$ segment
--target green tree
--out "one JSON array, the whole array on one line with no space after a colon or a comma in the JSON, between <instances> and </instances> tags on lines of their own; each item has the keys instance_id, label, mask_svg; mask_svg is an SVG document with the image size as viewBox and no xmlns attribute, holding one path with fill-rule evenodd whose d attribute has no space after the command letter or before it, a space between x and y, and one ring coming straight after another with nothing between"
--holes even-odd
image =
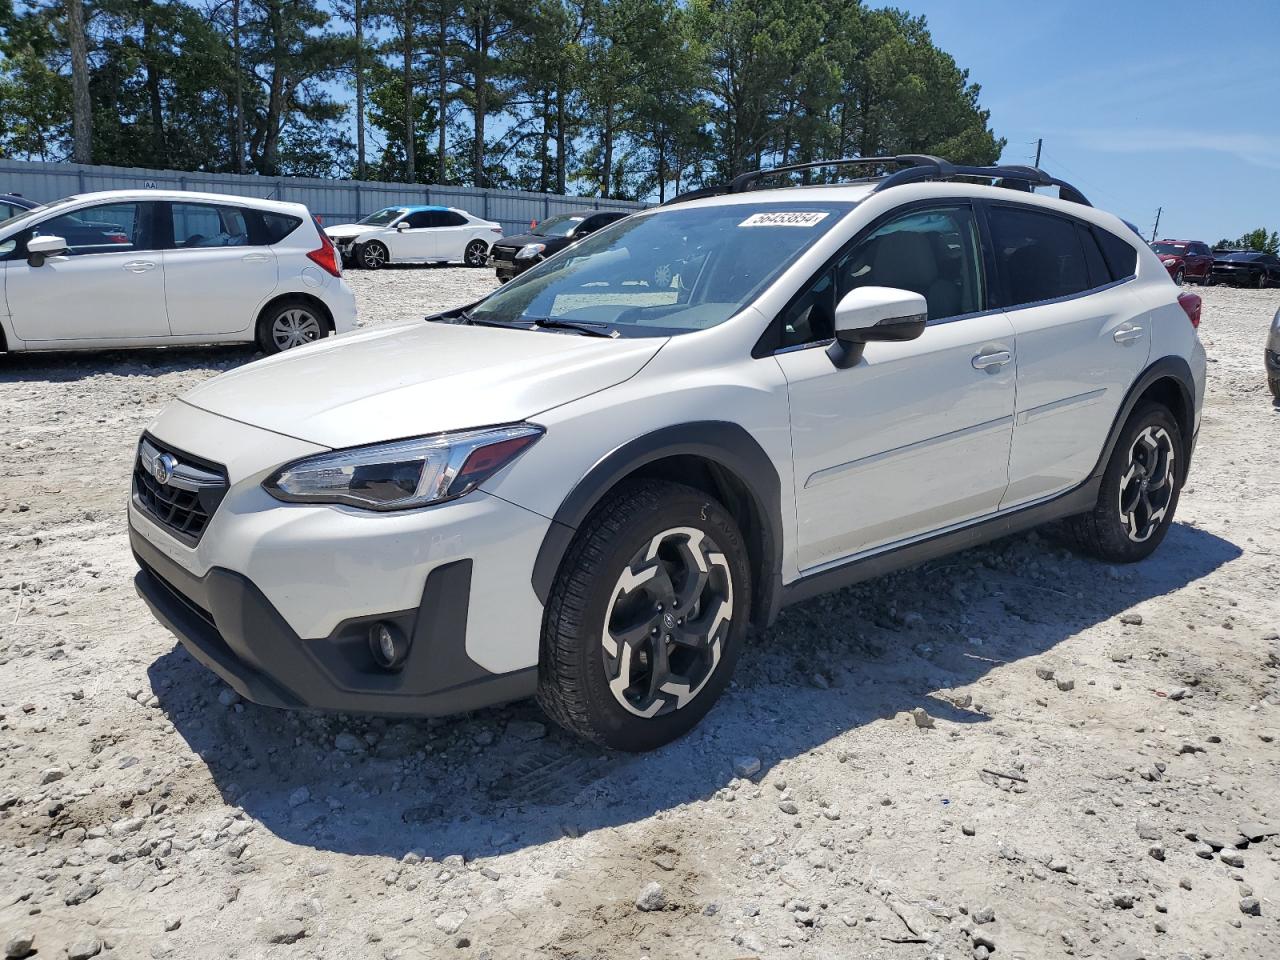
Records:
<instances>
[{"instance_id":1,"label":"green tree","mask_svg":"<svg viewBox=\"0 0 1280 960\"><path fill-rule=\"evenodd\" d=\"M1265 228L1261 227L1247 232L1235 241L1224 239L1218 242L1217 247L1223 247L1275 254L1280 253L1280 233L1273 231L1269 233Z\"/></svg>"}]
</instances>

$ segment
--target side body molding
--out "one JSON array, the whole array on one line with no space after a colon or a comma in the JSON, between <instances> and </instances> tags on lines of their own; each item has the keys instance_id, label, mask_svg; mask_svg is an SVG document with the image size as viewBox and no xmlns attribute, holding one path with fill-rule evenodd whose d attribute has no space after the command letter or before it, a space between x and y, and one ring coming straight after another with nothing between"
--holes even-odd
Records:
<instances>
[{"instance_id":1,"label":"side body molding","mask_svg":"<svg viewBox=\"0 0 1280 960\"><path fill-rule=\"evenodd\" d=\"M558 569L576 532L599 501L620 480L650 464L671 457L693 457L709 463L717 485L732 490L736 483L745 493L750 520L743 523L743 533L752 551L752 568L757 573L751 622L762 627L771 623L779 607L782 560L780 481L775 465L753 437L739 424L722 421L696 421L663 428L636 438L614 449L596 462L578 482L559 507L544 538L534 564L532 586L540 601L546 606Z\"/></svg>"}]
</instances>

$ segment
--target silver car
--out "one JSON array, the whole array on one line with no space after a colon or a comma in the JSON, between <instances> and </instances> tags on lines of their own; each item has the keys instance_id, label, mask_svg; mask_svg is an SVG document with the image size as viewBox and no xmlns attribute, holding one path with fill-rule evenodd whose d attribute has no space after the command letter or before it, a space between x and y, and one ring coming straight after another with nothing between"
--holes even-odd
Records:
<instances>
[{"instance_id":1,"label":"silver car","mask_svg":"<svg viewBox=\"0 0 1280 960\"><path fill-rule=\"evenodd\" d=\"M1269 332L1265 353L1265 363L1270 390L1275 400L1280 401L1280 309L1278 309L1273 319Z\"/></svg>"}]
</instances>

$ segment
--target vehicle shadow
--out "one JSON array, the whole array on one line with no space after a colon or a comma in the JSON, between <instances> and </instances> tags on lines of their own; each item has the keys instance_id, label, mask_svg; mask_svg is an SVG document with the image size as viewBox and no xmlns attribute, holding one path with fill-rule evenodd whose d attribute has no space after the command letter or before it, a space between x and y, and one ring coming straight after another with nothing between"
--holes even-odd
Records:
<instances>
[{"instance_id":1,"label":"vehicle shadow","mask_svg":"<svg viewBox=\"0 0 1280 960\"><path fill-rule=\"evenodd\" d=\"M318 850L399 858L411 850L435 858L488 856L650 817L656 812L708 797L733 780L735 757L756 756L767 770L778 761L807 753L860 726L922 706L938 720L960 725L987 723L980 689L972 704L959 691L1002 665L1049 652L1064 639L1150 599L1181 589L1241 555L1238 546L1190 525L1176 523L1154 558L1133 567L1113 568L1073 555L1036 533L1010 538L788 608L769 632L753 639L741 659L736 680L713 712L687 738L651 754L630 757L586 745L548 725L531 702L443 720L405 721L282 712L246 703L228 707L218 700L225 687L177 646L149 666L151 686L178 732L205 763L223 798L287 841ZM359 737L359 748L343 751L334 743L339 732ZM858 766L897 762L896 758L861 755ZM919 731L922 738L948 735L941 729Z\"/></svg>"},{"instance_id":2,"label":"vehicle shadow","mask_svg":"<svg viewBox=\"0 0 1280 960\"><path fill-rule=\"evenodd\" d=\"M226 371L263 357L261 351L248 343L203 347L160 347L123 350L46 352L6 354L0 364L0 384L30 382L65 383L101 376L134 377L158 377L191 371L206 371L211 375Z\"/></svg>"}]
</instances>

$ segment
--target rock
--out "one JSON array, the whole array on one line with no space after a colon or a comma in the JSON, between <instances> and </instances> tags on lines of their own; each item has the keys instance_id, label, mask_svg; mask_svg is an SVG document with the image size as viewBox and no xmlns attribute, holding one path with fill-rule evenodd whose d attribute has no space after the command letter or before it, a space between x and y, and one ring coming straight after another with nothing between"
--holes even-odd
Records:
<instances>
[{"instance_id":1,"label":"rock","mask_svg":"<svg viewBox=\"0 0 1280 960\"><path fill-rule=\"evenodd\" d=\"M1067 692L1073 690L1075 686L1075 680L1070 678L1060 677L1056 680L1057 688L1063 692Z\"/></svg>"},{"instance_id":2,"label":"rock","mask_svg":"<svg viewBox=\"0 0 1280 960\"><path fill-rule=\"evenodd\" d=\"M164 918L163 925L165 932L172 932L178 929L182 923L182 918L175 916Z\"/></svg>"},{"instance_id":3,"label":"rock","mask_svg":"<svg viewBox=\"0 0 1280 960\"><path fill-rule=\"evenodd\" d=\"M1162 844L1153 844L1148 850L1148 854L1155 860L1163 862L1166 858L1166 850Z\"/></svg>"},{"instance_id":4,"label":"rock","mask_svg":"<svg viewBox=\"0 0 1280 960\"><path fill-rule=\"evenodd\" d=\"M647 884L636 898L634 902L636 909L645 912L662 911L667 905L666 897L662 885L654 881Z\"/></svg>"},{"instance_id":5,"label":"rock","mask_svg":"<svg viewBox=\"0 0 1280 960\"><path fill-rule=\"evenodd\" d=\"M308 787L304 785L292 791L288 798L288 802L291 807L297 807L306 803L312 798Z\"/></svg>"},{"instance_id":6,"label":"rock","mask_svg":"<svg viewBox=\"0 0 1280 960\"><path fill-rule=\"evenodd\" d=\"M762 767L761 761L758 757L752 756L739 756L734 759L733 764L734 775L744 779L752 777L758 773Z\"/></svg>"},{"instance_id":7,"label":"rock","mask_svg":"<svg viewBox=\"0 0 1280 960\"><path fill-rule=\"evenodd\" d=\"M240 696L232 689L228 687L220 691L217 699L222 706L230 708L241 701Z\"/></svg>"},{"instance_id":8,"label":"rock","mask_svg":"<svg viewBox=\"0 0 1280 960\"><path fill-rule=\"evenodd\" d=\"M522 742L532 742L546 737L547 731L545 724L532 720L514 720L507 724L506 735Z\"/></svg>"},{"instance_id":9,"label":"rock","mask_svg":"<svg viewBox=\"0 0 1280 960\"><path fill-rule=\"evenodd\" d=\"M986 924L995 921L995 912L993 907L989 906L984 906L970 910L970 914L971 918L975 924Z\"/></svg>"},{"instance_id":10,"label":"rock","mask_svg":"<svg viewBox=\"0 0 1280 960\"><path fill-rule=\"evenodd\" d=\"M1180 687L1172 690L1168 693L1168 699L1176 701L1179 701L1183 699L1189 694L1185 687Z\"/></svg>"},{"instance_id":11,"label":"rock","mask_svg":"<svg viewBox=\"0 0 1280 960\"><path fill-rule=\"evenodd\" d=\"M1131 893L1124 891L1113 894L1112 903L1117 909L1133 909L1135 901L1135 896Z\"/></svg>"},{"instance_id":12,"label":"rock","mask_svg":"<svg viewBox=\"0 0 1280 960\"><path fill-rule=\"evenodd\" d=\"M797 804L791 800L783 800L778 802L778 808L784 813L790 815L796 815L799 811Z\"/></svg>"},{"instance_id":13,"label":"rock","mask_svg":"<svg viewBox=\"0 0 1280 960\"><path fill-rule=\"evenodd\" d=\"M361 739L348 731L343 731L336 736L334 742L335 748L343 752L358 752L363 750L365 745Z\"/></svg>"},{"instance_id":14,"label":"rock","mask_svg":"<svg viewBox=\"0 0 1280 960\"><path fill-rule=\"evenodd\" d=\"M83 885L70 892L65 896L64 901L66 905L71 906L80 905L95 896L100 892L98 886L91 882Z\"/></svg>"},{"instance_id":15,"label":"rock","mask_svg":"<svg viewBox=\"0 0 1280 960\"><path fill-rule=\"evenodd\" d=\"M1179 883L1180 888L1189 891L1192 889L1192 882L1189 877L1185 877L1180 878Z\"/></svg>"},{"instance_id":16,"label":"rock","mask_svg":"<svg viewBox=\"0 0 1280 960\"><path fill-rule=\"evenodd\" d=\"M1196 844L1194 851L1196 856L1205 859L1212 860L1214 855L1214 851L1212 847L1204 843Z\"/></svg>"},{"instance_id":17,"label":"rock","mask_svg":"<svg viewBox=\"0 0 1280 960\"><path fill-rule=\"evenodd\" d=\"M1242 913L1253 916L1261 916L1260 903L1257 897L1249 896L1242 898L1239 902L1239 908Z\"/></svg>"},{"instance_id":18,"label":"rock","mask_svg":"<svg viewBox=\"0 0 1280 960\"><path fill-rule=\"evenodd\" d=\"M92 936L88 936L75 941L67 949L67 960L87 960L98 955L102 951L103 945L102 941Z\"/></svg>"},{"instance_id":19,"label":"rock","mask_svg":"<svg viewBox=\"0 0 1280 960\"><path fill-rule=\"evenodd\" d=\"M935 725L935 719L922 707L916 707L911 711L916 727L923 729L932 729Z\"/></svg>"},{"instance_id":20,"label":"rock","mask_svg":"<svg viewBox=\"0 0 1280 960\"><path fill-rule=\"evenodd\" d=\"M439 915L434 919L434 925L439 929L448 935L456 934L466 920L468 915L464 912L459 910L446 912Z\"/></svg>"},{"instance_id":21,"label":"rock","mask_svg":"<svg viewBox=\"0 0 1280 960\"><path fill-rule=\"evenodd\" d=\"M1036 666L1036 674L1039 679L1047 681L1054 680L1055 672L1053 668L1046 666Z\"/></svg>"},{"instance_id":22,"label":"rock","mask_svg":"<svg viewBox=\"0 0 1280 960\"><path fill-rule=\"evenodd\" d=\"M1272 827L1259 822L1249 821L1243 821L1238 826L1239 833L1251 842L1258 843L1271 836L1280 835L1280 828Z\"/></svg>"},{"instance_id":23,"label":"rock","mask_svg":"<svg viewBox=\"0 0 1280 960\"><path fill-rule=\"evenodd\" d=\"M1229 866L1237 868L1242 868L1246 865L1242 854L1237 851L1223 849L1220 854L1219 857L1222 862Z\"/></svg>"},{"instance_id":24,"label":"rock","mask_svg":"<svg viewBox=\"0 0 1280 960\"><path fill-rule=\"evenodd\" d=\"M1069 869L1068 863L1064 860L1058 857L1050 858L1048 865L1049 870L1056 873L1066 873Z\"/></svg>"},{"instance_id":25,"label":"rock","mask_svg":"<svg viewBox=\"0 0 1280 960\"><path fill-rule=\"evenodd\" d=\"M1145 819L1139 819L1135 826L1138 838L1145 840L1154 841L1161 839L1161 834L1157 825L1152 821Z\"/></svg>"},{"instance_id":26,"label":"rock","mask_svg":"<svg viewBox=\"0 0 1280 960\"><path fill-rule=\"evenodd\" d=\"M976 835L976 827L971 823L964 823L960 825L963 835L971 837Z\"/></svg>"},{"instance_id":27,"label":"rock","mask_svg":"<svg viewBox=\"0 0 1280 960\"><path fill-rule=\"evenodd\" d=\"M36 937L31 931L22 930L10 937L6 942L4 956L8 960L16 960L27 956L31 951Z\"/></svg>"},{"instance_id":28,"label":"rock","mask_svg":"<svg viewBox=\"0 0 1280 960\"><path fill-rule=\"evenodd\" d=\"M66 772L62 769L57 767L52 767L44 770L41 775L40 784L45 785L62 779L66 776Z\"/></svg>"},{"instance_id":29,"label":"rock","mask_svg":"<svg viewBox=\"0 0 1280 960\"><path fill-rule=\"evenodd\" d=\"M293 918L270 921L263 925L261 932L263 938L268 942L274 944L292 944L306 936L306 929L301 920Z\"/></svg>"},{"instance_id":30,"label":"rock","mask_svg":"<svg viewBox=\"0 0 1280 960\"><path fill-rule=\"evenodd\" d=\"M1143 624L1143 618L1139 613L1127 612L1120 615L1120 621L1122 624L1138 626Z\"/></svg>"},{"instance_id":31,"label":"rock","mask_svg":"<svg viewBox=\"0 0 1280 960\"><path fill-rule=\"evenodd\" d=\"M118 838L133 834L139 832L144 824L143 818L128 818L116 822L111 825L110 830L111 835Z\"/></svg>"}]
</instances>

